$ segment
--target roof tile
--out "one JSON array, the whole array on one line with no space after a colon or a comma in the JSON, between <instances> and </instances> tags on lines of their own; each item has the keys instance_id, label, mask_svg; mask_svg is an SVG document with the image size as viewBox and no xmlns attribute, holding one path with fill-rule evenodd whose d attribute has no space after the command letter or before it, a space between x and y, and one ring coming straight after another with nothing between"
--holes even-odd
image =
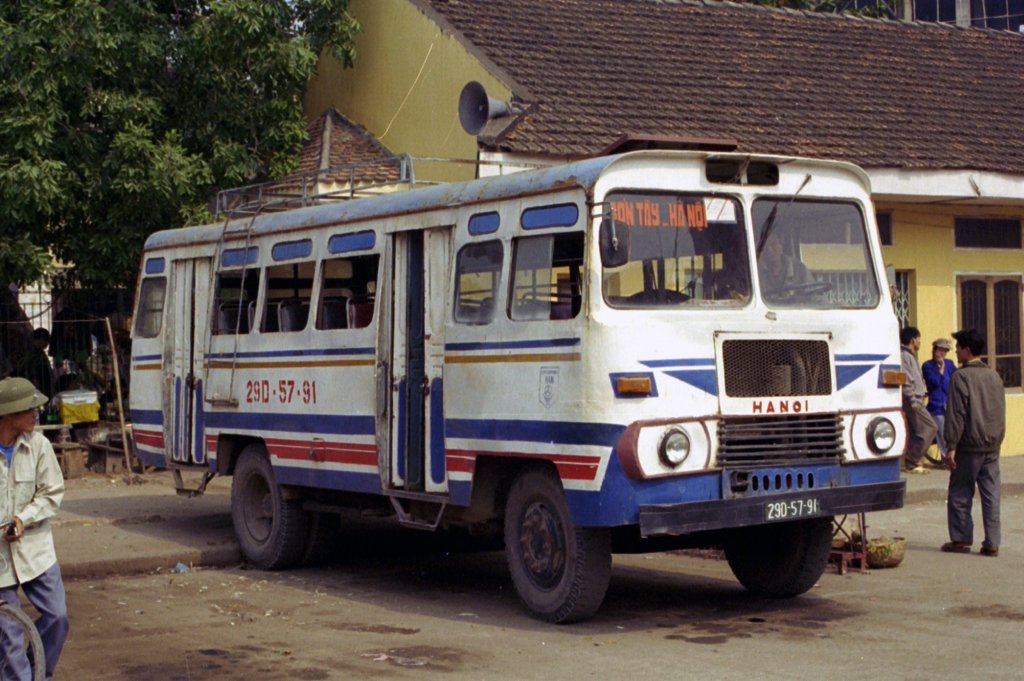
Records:
<instances>
[{"instance_id":1,"label":"roof tile","mask_svg":"<svg viewBox=\"0 0 1024 681\"><path fill-rule=\"evenodd\" d=\"M1024 100L1024 36L1007 32L957 28L938 24L875 20L730 3L654 0L429 0L430 4L463 36L509 75L534 107L504 136L493 139L497 149L520 153L594 155L624 133L738 139L741 151L839 158L868 167L959 168L1024 173L1024 127L1020 123Z\"/></svg>"}]
</instances>

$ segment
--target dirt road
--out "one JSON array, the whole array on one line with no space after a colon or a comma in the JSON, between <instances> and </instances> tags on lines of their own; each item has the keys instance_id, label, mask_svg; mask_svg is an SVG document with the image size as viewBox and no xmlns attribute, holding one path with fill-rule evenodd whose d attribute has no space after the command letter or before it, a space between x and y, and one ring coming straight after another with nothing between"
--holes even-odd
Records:
<instances>
[{"instance_id":1,"label":"dirt road","mask_svg":"<svg viewBox=\"0 0 1024 681\"><path fill-rule=\"evenodd\" d=\"M432 535L374 526L347 531L343 545L348 553L329 569L270 573L238 569L208 569L105 580L72 580L68 585L73 632L55 681L126 679L135 681L401 679L811 679L834 678L1019 679L1019 635L1024 616L1024 592L1020 576L1024 496L1004 499L1004 552L998 559L942 554L935 549L946 538L942 504L921 504L871 520L877 533L897 531L912 537L906 561L897 569L839 576L831 569L805 597L787 601L753 600L737 585L724 562L670 554L617 557L607 601L594 620L566 627L547 626L526 617L512 592L501 552L464 552Z\"/></svg>"}]
</instances>

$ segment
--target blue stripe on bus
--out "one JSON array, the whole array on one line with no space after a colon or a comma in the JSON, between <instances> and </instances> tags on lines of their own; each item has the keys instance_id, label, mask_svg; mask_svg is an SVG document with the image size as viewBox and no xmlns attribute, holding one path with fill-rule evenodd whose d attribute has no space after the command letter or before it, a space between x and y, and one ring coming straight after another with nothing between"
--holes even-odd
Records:
<instances>
[{"instance_id":1,"label":"blue stripe on bus","mask_svg":"<svg viewBox=\"0 0 1024 681\"><path fill-rule=\"evenodd\" d=\"M664 371L666 375L686 383L713 396L718 395L718 375L715 369L707 369L685 370Z\"/></svg>"},{"instance_id":2,"label":"blue stripe on bus","mask_svg":"<svg viewBox=\"0 0 1024 681\"><path fill-rule=\"evenodd\" d=\"M259 431L271 430L275 431L343 435L376 435L375 424L373 415L331 415L257 412L251 413L241 413L210 411L205 416L207 429L241 429Z\"/></svg>"},{"instance_id":3,"label":"blue stripe on bus","mask_svg":"<svg viewBox=\"0 0 1024 681\"><path fill-rule=\"evenodd\" d=\"M836 372L837 390L841 390L874 368L875 364L850 364L848 365L836 365Z\"/></svg>"},{"instance_id":4,"label":"blue stripe on bus","mask_svg":"<svg viewBox=\"0 0 1024 681\"><path fill-rule=\"evenodd\" d=\"M549 421L474 419L446 419L445 424L445 434L446 438L539 442L550 444L614 446L625 429L623 425L613 424Z\"/></svg>"},{"instance_id":5,"label":"blue stripe on bus","mask_svg":"<svg viewBox=\"0 0 1024 681\"><path fill-rule=\"evenodd\" d=\"M431 384L430 397L431 401L430 418L430 430L431 436L429 446L431 465L431 479L434 484L444 483L446 466L445 451L446 453L443 406L443 381L439 378L435 378Z\"/></svg>"},{"instance_id":6,"label":"blue stripe on bus","mask_svg":"<svg viewBox=\"0 0 1024 681\"><path fill-rule=\"evenodd\" d=\"M279 465L274 467L275 476L278 484L329 489L378 494L382 494L381 477L377 472L367 474L333 470L325 470L317 468L305 468Z\"/></svg>"},{"instance_id":7,"label":"blue stripe on bus","mask_svg":"<svg viewBox=\"0 0 1024 681\"><path fill-rule=\"evenodd\" d=\"M302 349L295 349L266 351L210 353L205 356L209 359L241 358L293 357L339 356L356 355L375 355L375 348L370 347L362 348Z\"/></svg>"},{"instance_id":8,"label":"blue stripe on bus","mask_svg":"<svg viewBox=\"0 0 1024 681\"><path fill-rule=\"evenodd\" d=\"M846 355L840 354L836 354L834 359L838 362L852 362L857 361L861 362L865 361L870 362L878 362L886 359L889 355L881 354L850 354Z\"/></svg>"},{"instance_id":9,"label":"blue stripe on bus","mask_svg":"<svg viewBox=\"0 0 1024 681\"><path fill-rule=\"evenodd\" d=\"M172 450L172 458L176 461L180 461L180 433L181 397L181 378L176 376L174 386L174 406L173 427Z\"/></svg>"},{"instance_id":10,"label":"blue stripe on bus","mask_svg":"<svg viewBox=\"0 0 1024 681\"><path fill-rule=\"evenodd\" d=\"M581 342L581 338L573 338L551 339L516 341L490 342L458 342L445 344L445 351L487 350L504 349L545 348L556 347L567 347L578 346Z\"/></svg>"},{"instance_id":11,"label":"blue stripe on bus","mask_svg":"<svg viewBox=\"0 0 1024 681\"><path fill-rule=\"evenodd\" d=\"M132 361L136 362L159 360L163 357L159 354L154 354L152 355L138 355L132 357Z\"/></svg>"},{"instance_id":12,"label":"blue stripe on bus","mask_svg":"<svg viewBox=\"0 0 1024 681\"><path fill-rule=\"evenodd\" d=\"M132 422L140 424L163 426L163 413L159 410L130 409L130 413Z\"/></svg>"},{"instance_id":13,"label":"blue stripe on bus","mask_svg":"<svg viewBox=\"0 0 1024 681\"><path fill-rule=\"evenodd\" d=\"M699 366L715 366L715 362L714 358L678 358L674 359L650 360L641 360L639 364L652 368L676 367Z\"/></svg>"},{"instance_id":14,"label":"blue stripe on bus","mask_svg":"<svg viewBox=\"0 0 1024 681\"><path fill-rule=\"evenodd\" d=\"M194 431L192 457L193 461L200 464L205 462L206 458L205 435L204 429L205 425L205 412L203 408L203 382L200 378L196 383L193 399Z\"/></svg>"},{"instance_id":15,"label":"blue stripe on bus","mask_svg":"<svg viewBox=\"0 0 1024 681\"><path fill-rule=\"evenodd\" d=\"M406 380L402 379L399 383L398 387L397 420L396 466L398 478L408 483L406 479L406 427L408 419L406 412L407 407Z\"/></svg>"}]
</instances>

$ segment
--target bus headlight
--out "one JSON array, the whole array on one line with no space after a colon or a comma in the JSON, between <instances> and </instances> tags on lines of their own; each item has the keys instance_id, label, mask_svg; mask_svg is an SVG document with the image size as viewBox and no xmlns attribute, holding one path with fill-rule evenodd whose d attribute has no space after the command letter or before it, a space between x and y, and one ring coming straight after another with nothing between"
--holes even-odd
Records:
<instances>
[{"instance_id":1,"label":"bus headlight","mask_svg":"<svg viewBox=\"0 0 1024 681\"><path fill-rule=\"evenodd\" d=\"M683 464L689 456L691 447L690 438L681 427L671 427L662 436L658 446L658 453L660 461L665 465L671 468L676 468Z\"/></svg>"},{"instance_id":2,"label":"bus headlight","mask_svg":"<svg viewBox=\"0 0 1024 681\"><path fill-rule=\"evenodd\" d=\"M896 431L894 425L888 418L882 417L877 417L870 422L867 429L867 441L872 451L877 454L883 454L889 451L894 446L896 439Z\"/></svg>"}]
</instances>

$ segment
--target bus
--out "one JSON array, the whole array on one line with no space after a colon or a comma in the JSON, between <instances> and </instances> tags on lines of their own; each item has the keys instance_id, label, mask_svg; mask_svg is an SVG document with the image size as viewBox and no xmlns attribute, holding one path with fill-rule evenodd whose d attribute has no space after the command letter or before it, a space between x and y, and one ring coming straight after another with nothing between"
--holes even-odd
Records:
<instances>
[{"instance_id":1,"label":"bus","mask_svg":"<svg viewBox=\"0 0 1024 681\"><path fill-rule=\"evenodd\" d=\"M418 529L463 528L501 536L515 591L531 616L551 623L578 621L596 613L609 585L613 553L719 547L740 584L758 596L793 597L810 589L828 565L834 517L899 508L905 493L900 464L907 437L901 410L898 328L885 278L866 174L856 166L832 161L726 153L650 150L289 210L261 211L221 223L157 232L145 241L134 314L130 403L135 451L144 464L172 470L182 493L201 493L213 475L231 476L231 514L243 557L261 569L281 569L315 560L338 539L345 509L383 509L400 524ZM200 472L202 483L185 491L181 472Z\"/></svg>"}]
</instances>

